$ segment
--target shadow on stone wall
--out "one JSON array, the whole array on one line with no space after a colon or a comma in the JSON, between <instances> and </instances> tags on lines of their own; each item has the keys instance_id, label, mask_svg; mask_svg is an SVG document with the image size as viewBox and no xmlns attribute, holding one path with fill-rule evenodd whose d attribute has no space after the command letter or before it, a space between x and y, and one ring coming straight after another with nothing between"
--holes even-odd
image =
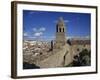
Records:
<instances>
[{"instance_id":1,"label":"shadow on stone wall","mask_svg":"<svg viewBox=\"0 0 100 80\"><path fill-rule=\"evenodd\" d=\"M30 64L26 62L23 62L23 69L39 69L40 67L34 64Z\"/></svg>"}]
</instances>

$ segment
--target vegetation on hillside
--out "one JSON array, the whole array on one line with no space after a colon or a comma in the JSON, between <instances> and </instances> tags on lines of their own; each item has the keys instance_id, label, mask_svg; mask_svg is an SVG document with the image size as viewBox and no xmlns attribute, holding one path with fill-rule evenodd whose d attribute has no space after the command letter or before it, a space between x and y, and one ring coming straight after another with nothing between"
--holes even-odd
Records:
<instances>
[{"instance_id":1,"label":"vegetation on hillside","mask_svg":"<svg viewBox=\"0 0 100 80\"><path fill-rule=\"evenodd\" d=\"M74 56L74 59L72 63L68 65L66 65L66 67L77 66L90 66L91 64L91 52L86 49L85 49L79 53L79 55Z\"/></svg>"}]
</instances>

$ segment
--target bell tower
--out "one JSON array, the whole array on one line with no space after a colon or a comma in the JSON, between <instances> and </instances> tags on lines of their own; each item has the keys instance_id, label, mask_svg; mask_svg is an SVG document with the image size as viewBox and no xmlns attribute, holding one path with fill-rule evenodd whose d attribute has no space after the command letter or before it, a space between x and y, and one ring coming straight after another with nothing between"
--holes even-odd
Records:
<instances>
[{"instance_id":1,"label":"bell tower","mask_svg":"<svg viewBox=\"0 0 100 80\"><path fill-rule=\"evenodd\" d=\"M62 17L60 17L56 25L56 48L59 48L65 45L66 43L66 38L65 33L66 29L65 31L65 26L64 21Z\"/></svg>"}]
</instances>

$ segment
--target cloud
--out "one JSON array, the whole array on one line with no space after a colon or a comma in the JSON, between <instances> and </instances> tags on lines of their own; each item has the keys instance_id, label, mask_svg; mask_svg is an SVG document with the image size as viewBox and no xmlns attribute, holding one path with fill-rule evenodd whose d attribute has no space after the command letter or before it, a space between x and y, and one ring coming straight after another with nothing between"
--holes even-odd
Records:
<instances>
[{"instance_id":1,"label":"cloud","mask_svg":"<svg viewBox=\"0 0 100 80\"><path fill-rule=\"evenodd\" d=\"M36 32L37 30L37 28L33 28L32 30Z\"/></svg>"},{"instance_id":2,"label":"cloud","mask_svg":"<svg viewBox=\"0 0 100 80\"><path fill-rule=\"evenodd\" d=\"M24 32L23 36L24 34L24 36L28 36L28 33Z\"/></svg>"},{"instance_id":3,"label":"cloud","mask_svg":"<svg viewBox=\"0 0 100 80\"><path fill-rule=\"evenodd\" d=\"M68 20L64 20L64 23L68 23L70 21ZM54 23L58 23L58 20L55 20Z\"/></svg>"},{"instance_id":4,"label":"cloud","mask_svg":"<svg viewBox=\"0 0 100 80\"><path fill-rule=\"evenodd\" d=\"M42 36L44 32L46 29L45 27L41 27L39 28L35 28L31 29L34 31L34 36L37 37Z\"/></svg>"},{"instance_id":5,"label":"cloud","mask_svg":"<svg viewBox=\"0 0 100 80\"><path fill-rule=\"evenodd\" d=\"M84 38L91 38L91 36L89 35Z\"/></svg>"},{"instance_id":6,"label":"cloud","mask_svg":"<svg viewBox=\"0 0 100 80\"><path fill-rule=\"evenodd\" d=\"M64 20L65 23L68 23L70 21L68 20Z\"/></svg>"},{"instance_id":7,"label":"cloud","mask_svg":"<svg viewBox=\"0 0 100 80\"><path fill-rule=\"evenodd\" d=\"M36 12L30 11L29 14L34 14Z\"/></svg>"},{"instance_id":8,"label":"cloud","mask_svg":"<svg viewBox=\"0 0 100 80\"><path fill-rule=\"evenodd\" d=\"M82 40L86 40L90 39L90 36L66 36L66 39L73 39L76 40L74 39Z\"/></svg>"},{"instance_id":9,"label":"cloud","mask_svg":"<svg viewBox=\"0 0 100 80\"><path fill-rule=\"evenodd\" d=\"M35 35L34 36L38 37L44 34L42 33L44 32L37 32L33 34Z\"/></svg>"},{"instance_id":10,"label":"cloud","mask_svg":"<svg viewBox=\"0 0 100 80\"><path fill-rule=\"evenodd\" d=\"M30 36L27 37L32 39L33 38L36 39L34 38L39 38L43 37L43 35L46 29L45 27L41 27L37 28L39 27L36 27L32 28L32 30L33 31Z\"/></svg>"},{"instance_id":11,"label":"cloud","mask_svg":"<svg viewBox=\"0 0 100 80\"><path fill-rule=\"evenodd\" d=\"M44 31L47 30L43 27L42 27L38 30L40 31Z\"/></svg>"},{"instance_id":12,"label":"cloud","mask_svg":"<svg viewBox=\"0 0 100 80\"><path fill-rule=\"evenodd\" d=\"M66 39L70 39L76 37L74 36L66 36Z\"/></svg>"},{"instance_id":13,"label":"cloud","mask_svg":"<svg viewBox=\"0 0 100 80\"><path fill-rule=\"evenodd\" d=\"M37 37L34 36L30 36L27 38L33 39Z\"/></svg>"},{"instance_id":14,"label":"cloud","mask_svg":"<svg viewBox=\"0 0 100 80\"><path fill-rule=\"evenodd\" d=\"M42 27L38 28L33 28L32 30L35 32L42 32L46 30L46 28L45 27Z\"/></svg>"}]
</instances>

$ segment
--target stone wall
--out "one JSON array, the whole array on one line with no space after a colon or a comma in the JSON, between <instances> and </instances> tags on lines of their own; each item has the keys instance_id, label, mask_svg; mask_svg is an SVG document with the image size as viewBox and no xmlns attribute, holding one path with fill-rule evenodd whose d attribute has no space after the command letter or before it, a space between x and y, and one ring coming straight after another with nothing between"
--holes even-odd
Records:
<instances>
[{"instance_id":1,"label":"stone wall","mask_svg":"<svg viewBox=\"0 0 100 80\"><path fill-rule=\"evenodd\" d=\"M84 49L86 49L90 51L91 47L90 45L84 45L86 46L82 45L69 45L67 44L63 46L59 49L52 49L54 50L47 53L48 54L41 55L37 57L32 56L32 54L31 54L25 57L29 58L24 60L27 60L24 62L28 62L32 64L32 63L38 65L36 66L40 66L40 68L50 68L61 67L66 66L72 62L73 61L73 57L76 55L77 55Z\"/></svg>"},{"instance_id":2,"label":"stone wall","mask_svg":"<svg viewBox=\"0 0 100 80\"><path fill-rule=\"evenodd\" d=\"M65 53L67 52L67 46L66 45L62 47L60 51L58 50L56 53L54 53L55 51L53 51L53 55L48 57L48 58L45 59L43 61L37 62L36 65L40 66L41 68L54 68L54 67L61 67L64 66L66 64L66 65L69 64L70 61L72 61L70 60L71 58L70 58L71 56L70 56L70 53L67 54ZM64 61L64 56L66 57L66 60L67 62ZM64 64L64 63L66 63ZM66 54L66 55L65 54ZM68 56L67 56L68 55Z\"/></svg>"},{"instance_id":3,"label":"stone wall","mask_svg":"<svg viewBox=\"0 0 100 80\"><path fill-rule=\"evenodd\" d=\"M65 60L64 65L65 66L71 63L73 60L72 47L68 45L67 46L67 50L64 56L65 56L65 59L64 62Z\"/></svg>"}]
</instances>

